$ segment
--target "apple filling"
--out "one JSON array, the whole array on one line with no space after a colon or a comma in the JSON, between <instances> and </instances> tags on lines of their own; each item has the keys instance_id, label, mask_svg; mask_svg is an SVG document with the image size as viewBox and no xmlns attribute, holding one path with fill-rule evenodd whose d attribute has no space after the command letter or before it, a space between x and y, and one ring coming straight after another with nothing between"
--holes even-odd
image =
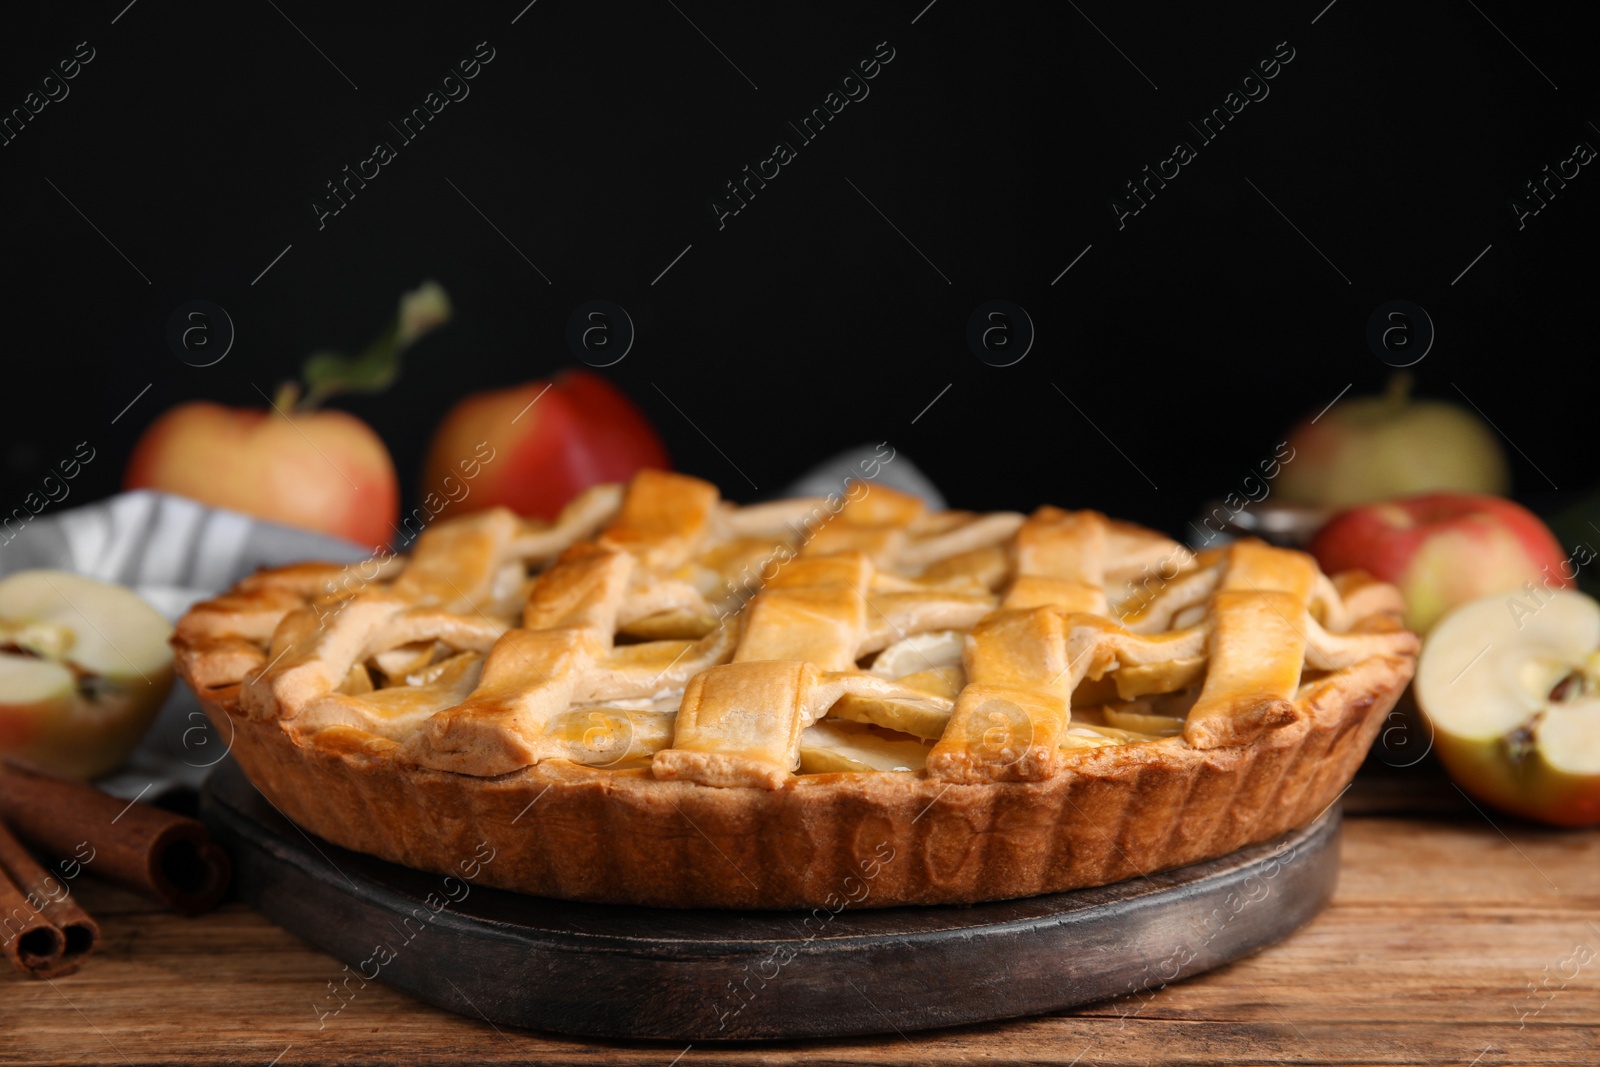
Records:
<instances>
[{"instance_id":1,"label":"apple filling","mask_svg":"<svg viewBox=\"0 0 1600 1067\"><path fill-rule=\"evenodd\" d=\"M471 673L475 684L477 671L481 669L482 655L472 651L459 651L441 640L412 642L377 653L352 666L344 681L335 691L349 695L363 695L399 687L423 687L437 684L442 680L454 680Z\"/></svg>"},{"instance_id":2,"label":"apple filling","mask_svg":"<svg viewBox=\"0 0 1600 1067\"><path fill-rule=\"evenodd\" d=\"M414 642L381 652L355 664L335 692L361 698L365 706L384 722L384 732L390 736L402 735L433 714L464 701L477 684L483 667L483 655L473 651L458 651L441 641Z\"/></svg>"},{"instance_id":3,"label":"apple filling","mask_svg":"<svg viewBox=\"0 0 1600 1067\"><path fill-rule=\"evenodd\" d=\"M847 695L832 706L825 717L802 733L800 774L846 771L922 771L927 754L949 726L952 703L968 682L962 664L967 634L952 630L910 635L880 651L865 665L868 672L929 694L927 701ZM1085 749L1151 742L1182 734L1185 713L1199 691L1196 687L1101 703L1090 702L1089 697L1114 695L1125 684L1114 675L1079 687L1084 700L1075 699L1071 723L1060 739L1061 749ZM1129 670L1136 680L1129 687L1140 693L1152 679L1140 679L1136 669ZM1173 678L1192 681L1196 672L1180 664Z\"/></svg>"},{"instance_id":4,"label":"apple filling","mask_svg":"<svg viewBox=\"0 0 1600 1067\"><path fill-rule=\"evenodd\" d=\"M868 771L922 771L932 743L900 732L869 724L826 718L803 731L800 742L800 774Z\"/></svg>"}]
</instances>

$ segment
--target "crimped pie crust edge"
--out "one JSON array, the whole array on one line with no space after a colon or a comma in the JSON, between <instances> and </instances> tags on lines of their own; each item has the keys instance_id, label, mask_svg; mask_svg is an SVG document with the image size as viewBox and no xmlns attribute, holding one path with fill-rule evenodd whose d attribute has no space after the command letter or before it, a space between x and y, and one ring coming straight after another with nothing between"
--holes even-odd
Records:
<instances>
[{"instance_id":1,"label":"crimped pie crust edge","mask_svg":"<svg viewBox=\"0 0 1600 1067\"><path fill-rule=\"evenodd\" d=\"M1177 738L1075 752L1058 775L1043 781L957 785L895 772L799 775L780 789L721 788L652 779L647 771L602 771L552 760L500 777L484 778L414 766L393 758L393 743L319 734L311 744L279 720L252 720L238 710L238 687L210 690L193 685L192 654L179 645L178 665L249 779L289 820L337 845L425 871L460 876L462 862L479 861L475 882L539 896L595 902L681 908L827 908L966 903L1031 896L1111 883L1225 854L1312 822L1346 787L1415 668L1412 657L1375 656L1329 676L1294 703L1297 719L1243 745L1200 751Z\"/></svg>"}]
</instances>

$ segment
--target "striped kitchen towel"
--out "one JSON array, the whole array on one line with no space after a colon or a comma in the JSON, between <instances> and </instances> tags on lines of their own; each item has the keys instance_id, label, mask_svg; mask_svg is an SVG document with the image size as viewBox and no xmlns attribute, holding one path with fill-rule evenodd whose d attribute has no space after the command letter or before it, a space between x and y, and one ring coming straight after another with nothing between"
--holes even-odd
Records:
<instances>
[{"instance_id":1,"label":"striped kitchen towel","mask_svg":"<svg viewBox=\"0 0 1600 1067\"><path fill-rule=\"evenodd\" d=\"M280 565L306 559L359 560L369 553L349 542L211 507L171 494L141 490L119 494L106 500L33 519L0 546L0 577L18 570L43 567L67 570L132 588L173 620L197 600L222 590L260 567Z\"/></svg>"}]
</instances>

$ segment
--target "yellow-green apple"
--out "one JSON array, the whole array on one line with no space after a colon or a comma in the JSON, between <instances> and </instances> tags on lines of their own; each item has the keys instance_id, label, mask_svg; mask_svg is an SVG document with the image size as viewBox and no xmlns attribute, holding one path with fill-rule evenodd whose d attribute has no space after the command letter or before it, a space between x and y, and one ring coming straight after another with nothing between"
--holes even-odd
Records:
<instances>
[{"instance_id":1,"label":"yellow-green apple","mask_svg":"<svg viewBox=\"0 0 1600 1067\"><path fill-rule=\"evenodd\" d=\"M433 436L424 470L423 494L450 495L458 512L503 505L525 516L551 520L576 494L594 484L626 480L641 468L667 468L669 461L661 440L642 412L624 395L603 378L586 370L571 370L557 374L552 382L539 381L465 397L448 412ZM460 497L453 492L466 462L476 475ZM477 464L485 441L493 459Z\"/></svg>"},{"instance_id":2,"label":"yellow-green apple","mask_svg":"<svg viewBox=\"0 0 1600 1067\"><path fill-rule=\"evenodd\" d=\"M172 654L167 642L172 628L154 608L126 588L58 570L26 570L0 580L0 753L19 756L46 769L81 778L97 777L122 763L159 711L173 683Z\"/></svg>"},{"instance_id":3,"label":"yellow-green apple","mask_svg":"<svg viewBox=\"0 0 1600 1067\"><path fill-rule=\"evenodd\" d=\"M1449 609L1488 594L1516 591L1531 583L1535 589L1550 590L1571 586L1572 574L1558 542L1539 518L1510 500L1466 494L1437 493L1361 506L1337 514L1319 530L1308 547L1327 574L1360 569L1399 587L1406 603L1405 622L1410 629L1425 634Z\"/></svg>"},{"instance_id":4,"label":"yellow-green apple","mask_svg":"<svg viewBox=\"0 0 1600 1067\"><path fill-rule=\"evenodd\" d=\"M1409 374L1395 374L1385 395L1347 399L1316 416L1308 416L1288 434L1293 460L1285 463L1278 485L1283 500L1337 509L1377 500L1436 491L1451 491L1504 495L1509 489L1509 471L1505 454L1494 432L1472 413L1455 404L1438 400L1411 400Z\"/></svg>"},{"instance_id":5,"label":"yellow-green apple","mask_svg":"<svg viewBox=\"0 0 1600 1067\"><path fill-rule=\"evenodd\" d=\"M124 487L159 489L251 515L342 537L367 547L385 544L394 533L399 501L398 481L390 454L379 436L363 421L345 412L316 409L322 400L340 391L381 391L397 376L400 354L425 333L449 319L450 305L442 288L430 282L402 296L397 318L364 352L352 358L333 352L315 352L305 363L306 396L293 381L280 389L270 409L235 408L199 401L179 405L160 416L141 436L126 467Z\"/></svg>"},{"instance_id":6,"label":"yellow-green apple","mask_svg":"<svg viewBox=\"0 0 1600 1067\"><path fill-rule=\"evenodd\" d=\"M1440 621L1424 642L1415 679L1415 696L1434 733L1434 749L1453 778L1471 795L1505 811L1562 826L1585 826L1600 823L1600 615L1600 605L1581 593L1558 591L1536 597L1489 596L1458 607Z\"/></svg>"},{"instance_id":7,"label":"yellow-green apple","mask_svg":"<svg viewBox=\"0 0 1600 1067\"><path fill-rule=\"evenodd\" d=\"M398 481L390 454L374 431L357 417L334 409L300 413L279 407L274 410L232 408L198 400L171 408L146 430L134 449L125 474L125 488L155 488L258 517L342 537L369 547L388 542L399 505Z\"/></svg>"}]
</instances>

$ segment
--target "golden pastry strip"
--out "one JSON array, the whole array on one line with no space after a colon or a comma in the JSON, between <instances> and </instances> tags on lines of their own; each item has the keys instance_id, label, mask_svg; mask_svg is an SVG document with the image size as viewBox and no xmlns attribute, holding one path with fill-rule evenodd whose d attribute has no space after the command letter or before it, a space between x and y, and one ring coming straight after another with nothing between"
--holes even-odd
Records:
<instances>
[{"instance_id":1,"label":"golden pastry strip","mask_svg":"<svg viewBox=\"0 0 1600 1067\"><path fill-rule=\"evenodd\" d=\"M289 587L266 586L249 592L227 593L195 606L178 621L177 632L187 638L209 638L236 637L247 640L268 641L286 612L303 607L306 595Z\"/></svg>"},{"instance_id":2,"label":"golden pastry strip","mask_svg":"<svg viewBox=\"0 0 1600 1067\"><path fill-rule=\"evenodd\" d=\"M648 618L670 615L692 618L709 616L710 608L701 592L690 583L679 579L654 579L647 573L637 573L618 612L618 626L623 629Z\"/></svg>"},{"instance_id":3,"label":"golden pastry strip","mask_svg":"<svg viewBox=\"0 0 1600 1067\"><path fill-rule=\"evenodd\" d=\"M1185 610L1204 603L1217 588L1221 577L1218 569L1214 567L1176 574L1171 580L1162 579L1159 571L1153 576L1146 576L1117 607L1121 625L1132 631L1142 633L1157 633L1171 628L1176 616Z\"/></svg>"},{"instance_id":4,"label":"golden pastry strip","mask_svg":"<svg viewBox=\"0 0 1600 1067\"><path fill-rule=\"evenodd\" d=\"M1022 574L1017 576L1001 606L1007 609L1022 609L1050 607L1066 612L1077 612L1093 614L1106 614L1106 602L1104 592L1099 586L1072 579L1030 574Z\"/></svg>"},{"instance_id":5,"label":"golden pastry strip","mask_svg":"<svg viewBox=\"0 0 1600 1067\"><path fill-rule=\"evenodd\" d=\"M597 546L578 546L542 575L535 586L524 613L525 628L508 631L489 652L479 684L463 703L434 714L407 746L407 754L421 765L447 771L464 767L487 768L472 773L504 774L555 753L540 743L546 722L570 706L573 694L592 664L612 646L617 611L635 564L631 554Z\"/></svg>"},{"instance_id":6,"label":"golden pastry strip","mask_svg":"<svg viewBox=\"0 0 1600 1067\"><path fill-rule=\"evenodd\" d=\"M801 731L822 714L814 705L820 671L806 662L763 661L734 663L707 669L689 682L678 711L672 747L654 754L651 771L659 779L688 779L705 785L778 787L789 776L798 759L798 741Z\"/></svg>"},{"instance_id":7,"label":"golden pastry strip","mask_svg":"<svg viewBox=\"0 0 1600 1067\"><path fill-rule=\"evenodd\" d=\"M657 641L615 647L594 662L582 681L574 688L574 699L587 701L660 697L681 693L692 677L714 665L728 662L738 644L738 623L730 620L718 626L704 637L694 641Z\"/></svg>"},{"instance_id":8,"label":"golden pastry strip","mask_svg":"<svg viewBox=\"0 0 1600 1067\"><path fill-rule=\"evenodd\" d=\"M906 529L926 514L926 505L921 497L877 483L856 482L853 487L839 516L842 523L849 526Z\"/></svg>"},{"instance_id":9,"label":"golden pastry strip","mask_svg":"<svg viewBox=\"0 0 1600 1067\"><path fill-rule=\"evenodd\" d=\"M773 590L787 590L831 586L850 588L860 591L869 588L875 580L875 567L863 553L848 551L828 556L819 556L795 559L783 565L766 583L767 588Z\"/></svg>"},{"instance_id":10,"label":"golden pastry strip","mask_svg":"<svg viewBox=\"0 0 1600 1067\"><path fill-rule=\"evenodd\" d=\"M929 776L955 782L1042 780L1056 773L1056 753L1070 718L1068 699L1082 672L1075 676L1067 653L1067 616L1049 606L1029 609L1003 609L993 613L977 625L968 639L964 664L968 683L956 701L949 724L925 764Z\"/></svg>"},{"instance_id":11,"label":"golden pastry strip","mask_svg":"<svg viewBox=\"0 0 1600 1067\"><path fill-rule=\"evenodd\" d=\"M423 684L404 684L362 692L336 692L310 701L295 722L301 730L325 729L336 726L356 727L377 736L400 742L414 735L426 720L438 711L461 704L477 686L485 658L472 653L460 653L445 664L447 669ZM353 679L367 680L366 672L358 665L350 672Z\"/></svg>"},{"instance_id":12,"label":"golden pastry strip","mask_svg":"<svg viewBox=\"0 0 1600 1067\"><path fill-rule=\"evenodd\" d=\"M1331 579L1319 573L1317 585L1312 598L1312 609L1319 620L1330 631L1341 633L1350 630L1357 621L1375 616L1389 618L1398 623L1404 611L1404 601L1398 589L1363 572L1350 572Z\"/></svg>"},{"instance_id":13,"label":"golden pastry strip","mask_svg":"<svg viewBox=\"0 0 1600 1067\"><path fill-rule=\"evenodd\" d=\"M703 785L780 787L798 765L800 735L846 695L881 700L926 700L926 695L897 683L857 671L823 672L812 663L767 660L720 665L696 675L685 690L677 717L672 747L654 753L651 772L659 779L693 781Z\"/></svg>"},{"instance_id":14,"label":"golden pastry strip","mask_svg":"<svg viewBox=\"0 0 1600 1067\"><path fill-rule=\"evenodd\" d=\"M1396 647L1404 643L1407 634L1397 618L1384 621L1381 616L1374 619L1372 630L1358 633L1332 634L1309 615L1305 620L1306 650L1306 666L1318 670L1338 670L1375 656L1392 655Z\"/></svg>"},{"instance_id":15,"label":"golden pastry strip","mask_svg":"<svg viewBox=\"0 0 1600 1067\"><path fill-rule=\"evenodd\" d=\"M1187 570L1209 565L1202 561L1206 553L1199 555L1175 542L1136 525L1107 519L1105 536L1106 568L1103 585L1121 589L1126 582L1138 582L1153 573L1168 580Z\"/></svg>"},{"instance_id":16,"label":"golden pastry strip","mask_svg":"<svg viewBox=\"0 0 1600 1067\"><path fill-rule=\"evenodd\" d=\"M680 565L696 551L708 530L719 498L718 489L708 483L661 471L644 470L637 475L628 490L619 513L599 537L600 544L632 553L644 567L660 569Z\"/></svg>"},{"instance_id":17,"label":"golden pastry strip","mask_svg":"<svg viewBox=\"0 0 1600 1067\"><path fill-rule=\"evenodd\" d=\"M1045 689L969 682L957 700L948 727L927 758L926 771L930 777L958 783L1044 780L1057 772L1058 754L1069 716L1067 698Z\"/></svg>"},{"instance_id":18,"label":"golden pastry strip","mask_svg":"<svg viewBox=\"0 0 1600 1067\"><path fill-rule=\"evenodd\" d=\"M805 660L827 671L847 670L854 665L865 627L865 604L861 594L845 586L822 586L811 588L770 589L747 609L748 622L734 662L770 660Z\"/></svg>"},{"instance_id":19,"label":"golden pastry strip","mask_svg":"<svg viewBox=\"0 0 1600 1067\"><path fill-rule=\"evenodd\" d=\"M912 570L919 570L958 555L1001 544L1011 538L1024 521L1024 516L1009 511L973 517L952 529L916 540L903 547L897 561L899 565Z\"/></svg>"},{"instance_id":20,"label":"golden pastry strip","mask_svg":"<svg viewBox=\"0 0 1600 1067\"><path fill-rule=\"evenodd\" d=\"M537 762L546 755L559 755L559 746L545 743L545 724L571 706L573 687L597 652L592 631L584 626L536 630L510 630L488 654L478 685L462 703L433 714L407 744L406 755L422 766L488 776L507 773Z\"/></svg>"},{"instance_id":21,"label":"golden pastry strip","mask_svg":"<svg viewBox=\"0 0 1600 1067\"><path fill-rule=\"evenodd\" d=\"M995 598L985 594L919 592L874 594L865 598L867 613L867 629L857 652L858 656L879 650L910 635L941 630L967 630L974 626L995 607Z\"/></svg>"},{"instance_id":22,"label":"golden pastry strip","mask_svg":"<svg viewBox=\"0 0 1600 1067\"><path fill-rule=\"evenodd\" d=\"M1304 611L1309 602L1319 573L1313 559L1304 553L1277 548L1255 540L1241 540L1230 544L1220 586L1221 590L1277 591L1289 594L1298 612Z\"/></svg>"},{"instance_id":23,"label":"golden pastry strip","mask_svg":"<svg viewBox=\"0 0 1600 1067\"><path fill-rule=\"evenodd\" d=\"M838 520L819 529L805 544L801 551L803 556L825 556L845 552L860 553L875 563L887 565L898 556L906 543L906 535L903 529L891 526L851 525Z\"/></svg>"},{"instance_id":24,"label":"golden pastry strip","mask_svg":"<svg viewBox=\"0 0 1600 1067\"><path fill-rule=\"evenodd\" d=\"M619 608L634 566L634 558L627 553L592 545L579 545L568 551L558 563L540 576L524 609L522 627L535 630L563 626L589 627L609 648L613 635Z\"/></svg>"},{"instance_id":25,"label":"golden pastry strip","mask_svg":"<svg viewBox=\"0 0 1600 1067\"><path fill-rule=\"evenodd\" d=\"M879 484L854 482L838 511L820 525L813 525L815 514L806 518L801 556L822 556L851 552L859 552L877 566L891 567L911 542L907 528L924 514L925 504L920 498Z\"/></svg>"},{"instance_id":26,"label":"golden pastry strip","mask_svg":"<svg viewBox=\"0 0 1600 1067\"><path fill-rule=\"evenodd\" d=\"M471 612L476 605L489 599L499 570L510 560L510 546L520 527L520 521L509 510L498 508L472 514L455 521L434 525L422 533L411 561L390 588L393 595L418 605L437 604L451 611Z\"/></svg>"},{"instance_id":27,"label":"golden pastry strip","mask_svg":"<svg viewBox=\"0 0 1600 1067\"><path fill-rule=\"evenodd\" d=\"M1239 745L1270 728L1291 723L1298 713L1292 702L1305 659L1307 615L1304 600L1292 593L1225 590L1215 594L1208 669L1200 697L1189 713L1184 737L1197 749Z\"/></svg>"},{"instance_id":28,"label":"golden pastry strip","mask_svg":"<svg viewBox=\"0 0 1600 1067\"><path fill-rule=\"evenodd\" d=\"M1067 655L1065 614L1048 606L1025 610L1003 610L994 612L977 625L968 639L964 663L969 686L976 684L1049 691L1064 698L1070 695L1074 682L1069 676L1070 662Z\"/></svg>"},{"instance_id":29,"label":"golden pastry strip","mask_svg":"<svg viewBox=\"0 0 1600 1067\"><path fill-rule=\"evenodd\" d=\"M1106 556L1106 519L1097 512L1070 512L1047 506L1039 509L1019 527L1015 539L1016 572L1021 575L1037 575L1082 583L1103 588Z\"/></svg>"},{"instance_id":30,"label":"golden pastry strip","mask_svg":"<svg viewBox=\"0 0 1600 1067\"><path fill-rule=\"evenodd\" d=\"M1000 547L991 545L961 553L929 564L922 572L918 580L927 585L978 591L996 591L1009 579L1011 571L1008 551Z\"/></svg>"},{"instance_id":31,"label":"golden pastry strip","mask_svg":"<svg viewBox=\"0 0 1600 1067\"><path fill-rule=\"evenodd\" d=\"M369 637L360 658L364 659L383 654L398 647L423 642L440 641L456 649L486 652L508 627L504 622L483 616L455 614L430 607L410 609L390 615Z\"/></svg>"},{"instance_id":32,"label":"golden pastry strip","mask_svg":"<svg viewBox=\"0 0 1600 1067\"><path fill-rule=\"evenodd\" d=\"M347 598L364 589L391 582L409 563L409 557L390 555L381 559L376 556L360 562L346 565L327 563L298 563L257 572L241 580L227 596L246 597L267 589L291 592L306 600L314 601L324 598ZM218 606L215 600L207 603L208 608Z\"/></svg>"},{"instance_id":33,"label":"golden pastry strip","mask_svg":"<svg viewBox=\"0 0 1600 1067\"><path fill-rule=\"evenodd\" d=\"M393 616L407 609L407 602L382 593L360 595L343 606L336 616L320 625L310 612L291 613L279 627L291 629L295 635L260 672L247 679L241 690L241 707L253 717L275 716L291 721L313 700L326 695L341 685L368 645L372 632Z\"/></svg>"},{"instance_id":34,"label":"golden pastry strip","mask_svg":"<svg viewBox=\"0 0 1600 1067\"><path fill-rule=\"evenodd\" d=\"M847 670L854 665L866 624L866 608L861 590L870 583L871 566L861 553L853 552L836 556L797 559L780 570L763 593L747 607L744 633L734 662L769 660L808 661L827 671Z\"/></svg>"},{"instance_id":35,"label":"golden pastry strip","mask_svg":"<svg viewBox=\"0 0 1600 1067\"><path fill-rule=\"evenodd\" d=\"M548 564L573 544L591 537L621 509L625 488L618 484L603 484L586 489L565 506L554 524L544 525L526 522L509 547L513 557L541 565Z\"/></svg>"}]
</instances>

